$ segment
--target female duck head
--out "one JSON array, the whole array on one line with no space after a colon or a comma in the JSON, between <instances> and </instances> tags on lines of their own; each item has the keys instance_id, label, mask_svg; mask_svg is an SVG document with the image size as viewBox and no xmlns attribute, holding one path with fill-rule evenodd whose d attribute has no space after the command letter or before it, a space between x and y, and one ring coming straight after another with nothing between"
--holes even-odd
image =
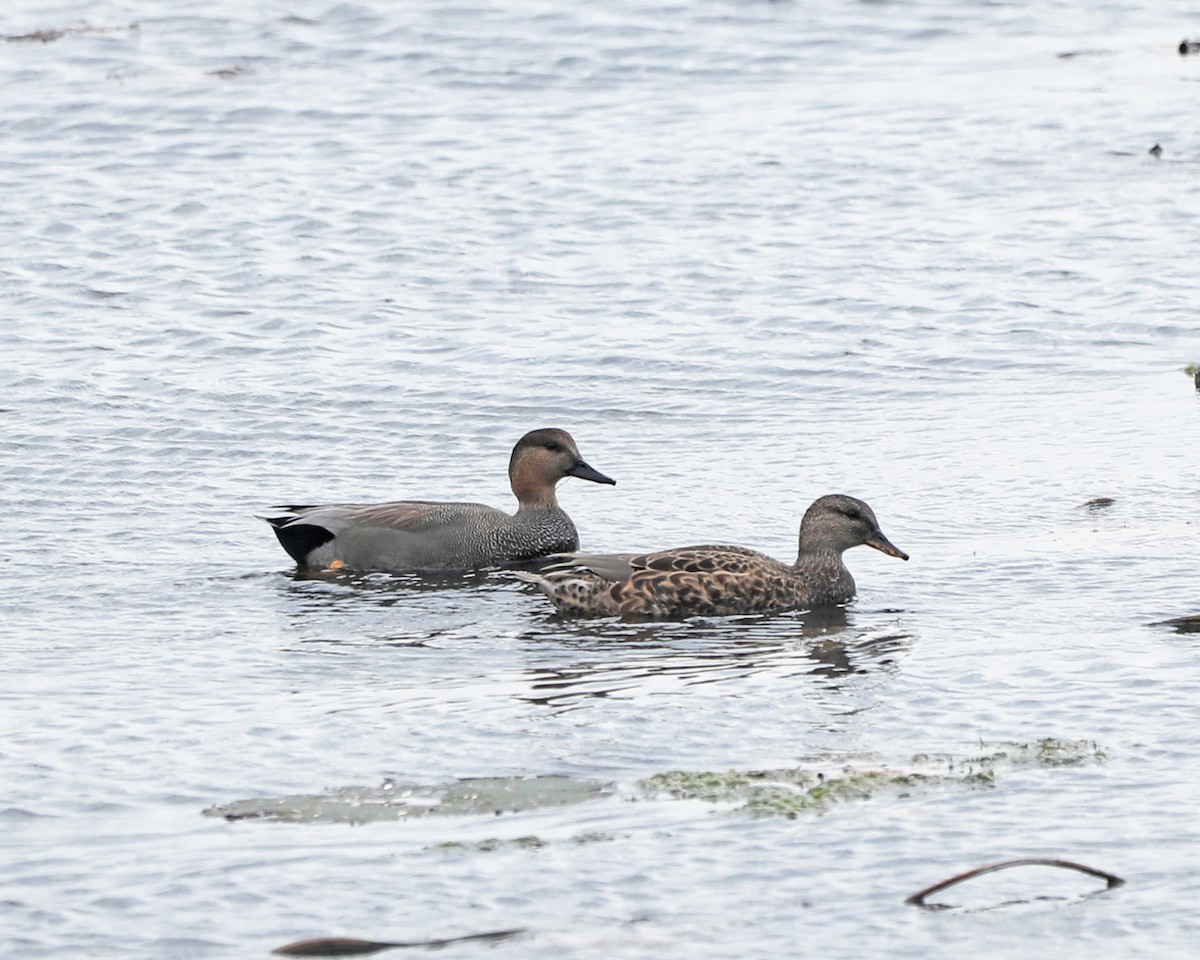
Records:
<instances>
[{"instance_id":1,"label":"female duck head","mask_svg":"<svg viewBox=\"0 0 1200 960\"><path fill-rule=\"evenodd\" d=\"M891 556L906 560L908 555L894 546L882 532L871 508L864 501L845 495L833 494L820 497L807 510L801 523L799 538L799 556L821 552L840 554L846 550L859 545L868 545Z\"/></svg>"}]
</instances>

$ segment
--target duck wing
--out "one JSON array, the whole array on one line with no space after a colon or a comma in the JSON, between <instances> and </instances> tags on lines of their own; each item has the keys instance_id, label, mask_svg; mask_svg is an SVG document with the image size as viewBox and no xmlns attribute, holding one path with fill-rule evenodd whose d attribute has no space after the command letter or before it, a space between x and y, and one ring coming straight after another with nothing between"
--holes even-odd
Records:
<instances>
[{"instance_id":1,"label":"duck wing","mask_svg":"<svg viewBox=\"0 0 1200 960\"><path fill-rule=\"evenodd\" d=\"M743 574L760 568L767 564L774 565L778 562L752 549L733 546L697 545L647 553L595 554L578 553L558 555L541 572L545 574L558 574L573 571L586 570L607 581L620 582L631 580L635 575L647 572L664 573L714 573Z\"/></svg>"},{"instance_id":2,"label":"duck wing","mask_svg":"<svg viewBox=\"0 0 1200 960\"><path fill-rule=\"evenodd\" d=\"M421 501L396 501L376 504L339 504L300 506L281 506L276 509L288 512L288 516L263 518L277 528L306 525L321 527L336 536L351 528L366 528L411 533L417 533L439 527L447 523L499 514L507 516L500 511L482 504L468 503Z\"/></svg>"},{"instance_id":3,"label":"duck wing","mask_svg":"<svg viewBox=\"0 0 1200 960\"><path fill-rule=\"evenodd\" d=\"M546 578L559 579L584 571L592 573L604 580L619 581L627 580L636 572L632 562L638 557L634 553L615 554L601 554L567 553L550 555L544 563L540 565L536 577L523 577L530 580Z\"/></svg>"},{"instance_id":4,"label":"duck wing","mask_svg":"<svg viewBox=\"0 0 1200 960\"><path fill-rule=\"evenodd\" d=\"M637 570L664 572L708 573L719 572L734 574L746 573L759 568L766 564L774 565L778 562L757 551L742 547L723 545L698 545L659 551L635 557L631 564Z\"/></svg>"}]
</instances>

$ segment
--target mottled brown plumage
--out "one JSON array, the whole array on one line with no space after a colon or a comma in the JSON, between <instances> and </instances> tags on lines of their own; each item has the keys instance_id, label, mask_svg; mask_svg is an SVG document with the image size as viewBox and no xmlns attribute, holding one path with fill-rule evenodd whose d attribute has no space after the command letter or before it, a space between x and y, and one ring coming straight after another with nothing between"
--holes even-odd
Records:
<instances>
[{"instance_id":1,"label":"mottled brown plumage","mask_svg":"<svg viewBox=\"0 0 1200 960\"><path fill-rule=\"evenodd\" d=\"M691 546L641 554L567 554L539 573L516 573L521 578L537 585L561 612L598 615L616 615L629 619L676 619L699 615L756 614L845 603L855 595L855 582L841 559L845 549L864 544L905 560L909 558L884 536L870 507L861 500L838 494L821 497L810 506L801 523L797 561L791 567L761 553L743 547L710 545Z\"/></svg>"},{"instance_id":2,"label":"mottled brown plumage","mask_svg":"<svg viewBox=\"0 0 1200 960\"><path fill-rule=\"evenodd\" d=\"M400 501L377 504L345 504L279 507L286 515L264 518L274 529L280 543L300 566L322 568L332 565L362 571L468 570L578 549L578 536L575 526L556 501L555 486L568 475L610 485L616 482L590 467L580 456L574 440L564 430L548 428L529 432L514 446L509 465L510 485L520 504L515 516L482 504L417 501Z\"/></svg>"}]
</instances>

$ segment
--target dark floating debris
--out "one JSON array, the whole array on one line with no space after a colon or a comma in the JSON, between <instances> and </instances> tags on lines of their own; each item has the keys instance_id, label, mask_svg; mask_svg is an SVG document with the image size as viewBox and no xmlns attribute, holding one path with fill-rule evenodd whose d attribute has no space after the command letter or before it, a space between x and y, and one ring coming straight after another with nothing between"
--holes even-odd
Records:
<instances>
[{"instance_id":1,"label":"dark floating debris","mask_svg":"<svg viewBox=\"0 0 1200 960\"><path fill-rule=\"evenodd\" d=\"M932 910L947 909L947 905L926 903L926 898L933 894L968 880L991 873L1014 867L1027 866L1046 866L1072 870L1102 879L1106 881L1105 890L1110 890L1125 884L1125 880L1113 874L1071 861L1057 859L1035 858L1022 858L992 864L962 873L932 885L905 899L905 904Z\"/></svg>"},{"instance_id":2,"label":"dark floating debris","mask_svg":"<svg viewBox=\"0 0 1200 960\"><path fill-rule=\"evenodd\" d=\"M1115 505L1116 501L1113 497L1102 496L1104 497L1097 497L1087 501L1084 506L1090 510L1099 510Z\"/></svg>"},{"instance_id":3,"label":"dark floating debris","mask_svg":"<svg viewBox=\"0 0 1200 960\"><path fill-rule=\"evenodd\" d=\"M300 957L320 957L365 955L397 948L415 948L438 949L452 944L471 941L497 942L515 937L525 932L523 928L445 938L416 941L405 941L387 942L338 937L320 938L297 941L272 950L273 955Z\"/></svg>"},{"instance_id":4,"label":"dark floating debris","mask_svg":"<svg viewBox=\"0 0 1200 960\"><path fill-rule=\"evenodd\" d=\"M1191 615L1150 623L1149 626L1169 626L1175 629L1176 632L1181 634L1200 633L1200 615Z\"/></svg>"},{"instance_id":5,"label":"dark floating debris","mask_svg":"<svg viewBox=\"0 0 1200 960\"><path fill-rule=\"evenodd\" d=\"M11 43L37 43L48 44L69 36L75 36L91 34L105 34L117 32L124 30L134 31L140 28L139 22L135 21L123 27L101 27L86 25L38 30L23 34L12 34L3 36L4 40Z\"/></svg>"},{"instance_id":6,"label":"dark floating debris","mask_svg":"<svg viewBox=\"0 0 1200 960\"><path fill-rule=\"evenodd\" d=\"M1178 49L1178 53L1182 56L1186 56L1193 53L1200 53L1200 41L1194 41L1185 39L1180 42Z\"/></svg>"},{"instance_id":7,"label":"dark floating debris","mask_svg":"<svg viewBox=\"0 0 1200 960\"><path fill-rule=\"evenodd\" d=\"M224 67L207 71L205 74L227 80L235 78L253 72L247 67L240 64L235 64L228 67Z\"/></svg>"},{"instance_id":8,"label":"dark floating debris","mask_svg":"<svg viewBox=\"0 0 1200 960\"><path fill-rule=\"evenodd\" d=\"M46 29L23 34L6 35L4 39L9 42L18 43L32 43L39 42L45 44L56 41L67 35L67 31L63 29Z\"/></svg>"},{"instance_id":9,"label":"dark floating debris","mask_svg":"<svg viewBox=\"0 0 1200 960\"><path fill-rule=\"evenodd\" d=\"M1163 150L1160 144L1156 143L1148 150L1148 154L1157 158L1162 156Z\"/></svg>"}]
</instances>

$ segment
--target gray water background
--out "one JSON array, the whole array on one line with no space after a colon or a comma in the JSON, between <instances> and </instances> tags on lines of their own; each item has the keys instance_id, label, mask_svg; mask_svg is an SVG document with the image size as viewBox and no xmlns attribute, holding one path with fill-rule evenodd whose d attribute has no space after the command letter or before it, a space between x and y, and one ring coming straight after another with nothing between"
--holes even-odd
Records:
<instances>
[{"instance_id":1,"label":"gray water background","mask_svg":"<svg viewBox=\"0 0 1200 960\"><path fill-rule=\"evenodd\" d=\"M1197 398L1181 367L1200 358L1197 293L1200 62L1173 49L1200 26L1195 3L850 3L507 4L35 2L10 0L0 17L3 33L87 26L48 42L0 41L0 230L4 336L0 359L4 594L0 731L0 952L9 957L250 958L305 935L414 939L526 926L518 941L450 947L445 957L1116 956L1193 956L1197 940L1200 660L1194 639L1148 622L1196 612ZM516 437L543 424L566 427L615 489L570 480L559 493L591 550L733 541L789 559L806 504L831 490L865 497L909 564L863 549L847 555L861 592L838 630L793 616L645 626L556 618L542 598L500 572L448 583L297 579L268 529L251 516L276 502L414 497L511 503L503 468ZM749 769L872 755L884 766L925 750L968 753L986 743L1050 736L1095 739L1107 763L1007 774L995 787L844 804L822 816L752 819L695 802L633 802L638 778L668 769ZM226 822L200 813L214 804L362 785L551 774L613 783L614 796L556 810L356 825ZM970 913L925 914L901 903L924 884L1000 857L1075 858L1127 877L1129 885L1097 899ZM543 848L447 852L436 844L532 836Z\"/></svg>"}]
</instances>

